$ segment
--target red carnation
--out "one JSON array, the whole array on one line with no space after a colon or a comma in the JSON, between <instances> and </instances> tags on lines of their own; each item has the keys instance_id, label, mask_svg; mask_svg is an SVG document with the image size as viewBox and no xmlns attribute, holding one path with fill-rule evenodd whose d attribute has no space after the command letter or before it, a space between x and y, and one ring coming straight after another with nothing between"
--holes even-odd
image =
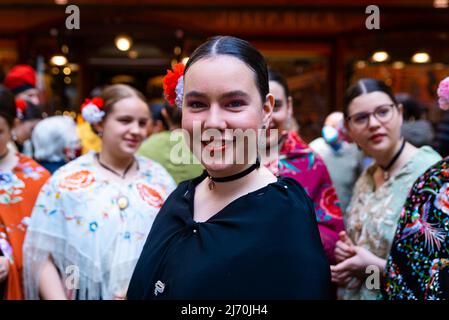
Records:
<instances>
[{"instance_id":1,"label":"red carnation","mask_svg":"<svg viewBox=\"0 0 449 320\"><path fill-rule=\"evenodd\" d=\"M27 106L27 104L25 100L21 99L16 99L16 109L22 113L26 110Z\"/></svg>"},{"instance_id":2,"label":"red carnation","mask_svg":"<svg viewBox=\"0 0 449 320\"><path fill-rule=\"evenodd\" d=\"M176 95L176 90L175 90L178 83L179 78L184 75L184 71L185 67L183 63L179 63L174 65L173 70L174 71L168 70L166 76L164 76L163 81L163 86L165 97L167 100L171 105L175 105Z\"/></svg>"},{"instance_id":3,"label":"red carnation","mask_svg":"<svg viewBox=\"0 0 449 320\"><path fill-rule=\"evenodd\" d=\"M86 106L92 103L100 109L102 109L104 104L104 102L102 98L100 97L95 97L91 99L86 98L84 102L81 106L80 108L81 110Z\"/></svg>"},{"instance_id":4,"label":"red carnation","mask_svg":"<svg viewBox=\"0 0 449 320\"><path fill-rule=\"evenodd\" d=\"M341 219L341 209L339 205L339 202L337 194L334 188L335 187L328 187L323 191L322 196L320 200L320 205L326 213L326 214L332 216L330 217Z\"/></svg>"},{"instance_id":5,"label":"red carnation","mask_svg":"<svg viewBox=\"0 0 449 320\"><path fill-rule=\"evenodd\" d=\"M104 102L102 98L100 97L95 97L93 98L92 99L92 103L94 104L101 109L103 108Z\"/></svg>"}]
</instances>

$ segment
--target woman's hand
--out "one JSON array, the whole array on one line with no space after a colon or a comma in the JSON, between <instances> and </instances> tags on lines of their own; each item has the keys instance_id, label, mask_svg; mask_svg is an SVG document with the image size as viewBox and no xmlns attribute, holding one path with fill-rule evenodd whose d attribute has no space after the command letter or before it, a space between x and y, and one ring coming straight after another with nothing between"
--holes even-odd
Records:
<instances>
[{"instance_id":1,"label":"woman's hand","mask_svg":"<svg viewBox=\"0 0 449 320\"><path fill-rule=\"evenodd\" d=\"M4 282L7 278L9 273L9 261L6 257L2 256L0 256L0 283Z\"/></svg>"},{"instance_id":2,"label":"woman's hand","mask_svg":"<svg viewBox=\"0 0 449 320\"><path fill-rule=\"evenodd\" d=\"M386 261L378 257L365 248L358 246L352 246L355 253L353 256L334 266L331 266L332 281L336 283L340 286L346 286L355 278L364 279L367 275L366 271L368 266L372 265L377 266L380 270L382 272L386 265Z\"/></svg>"},{"instance_id":3,"label":"woman's hand","mask_svg":"<svg viewBox=\"0 0 449 320\"><path fill-rule=\"evenodd\" d=\"M340 231L339 236L340 240L336 242L336 246L334 252L337 263L339 263L355 255L355 251L353 242L351 240L348 236L345 231Z\"/></svg>"}]
</instances>

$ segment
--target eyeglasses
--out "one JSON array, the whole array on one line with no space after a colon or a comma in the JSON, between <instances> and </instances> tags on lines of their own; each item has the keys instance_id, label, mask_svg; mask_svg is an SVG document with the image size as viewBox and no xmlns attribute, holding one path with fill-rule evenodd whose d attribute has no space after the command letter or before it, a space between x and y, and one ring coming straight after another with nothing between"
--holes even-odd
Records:
<instances>
[{"instance_id":1,"label":"eyeglasses","mask_svg":"<svg viewBox=\"0 0 449 320\"><path fill-rule=\"evenodd\" d=\"M372 114L380 123L385 124L389 122L392 119L394 111L393 110L396 105L394 104L388 104L379 106L372 112L361 112L347 117L347 120L352 127L356 129L362 129L368 126Z\"/></svg>"}]
</instances>

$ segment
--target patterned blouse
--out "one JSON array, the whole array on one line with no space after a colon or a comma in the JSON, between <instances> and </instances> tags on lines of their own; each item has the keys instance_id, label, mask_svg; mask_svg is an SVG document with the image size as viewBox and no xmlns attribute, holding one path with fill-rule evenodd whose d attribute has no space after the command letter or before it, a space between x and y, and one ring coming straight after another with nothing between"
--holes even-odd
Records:
<instances>
[{"instance_id":1,"label":"patterned blouse","mask_svg":"<svg viewBox=\"0 0 449 320\"><path fill-rule=\"evenodd\" d=\"M410 299L428 300L449 299L449 157L430 168L415 183L408 197L401 214L390 254L387 261L386 273L385 298L395 300Z\"/></svg>"},{"instance_id":2,"label":"patterned blouse","mask_svg":"<svg viewBox=\"0 0 449 320\"><path fill-rule=\"evenodd\" d=\"M387 259L394 236L401 210L414 181L432 165L442 158L431 148L427 146L420 148L415 154L401 169L398 173L375 190L373 175L377 168L376 164L371 165L361 176L356 183L353 195L345 217L345 223L349 236L355 245L363 247L382 259ZM349 300L374 300L380 298L380 288L369 289L363 281L362 284L353 289L341 288L338 295L340 299ZM349 286L354 285L350 282Z\"/></svg>"},{"instance_id":3,"label":"patterned blouse","mask_svg":"<svg viewBox=\"0 0 449 320\"><path fill-rule=\"evenodd\" d=\"M281 147L279 161L275 161L266 165L268 169L275 174L292 178L299 182L313 201L317 220L321 238L326 254L331 264L335 263L334 253L335 245L338 239L338 233L344 229L342 213L339 200L327 169L322 158L311 149L299 136L296 132L290 131Z\"/></svg>"},{"instance_id":4,"label":"patterned blouse","mask_svg":"<svg viewBox=\"0 0 449 320\"><path fill-rule=\"evenodd\" d=\"M5 296L6 299L23 299L22 276L22 248L29 219L37 197L41 188L50 176L49 172L33 160L19 153L18 154L18 163L12 171L8 172L0 172L0 250L2 255L9 258L10 266L7 280Z\"/></svg>"},{"instance_id":5,"label":"patterned blouse","mask_svg":"<svg viewBox=\"0 0 449 320\"><path fill-rule=\"evenodd\" d=\"M175 187L174 181L161 165L137 156L138 166L138 176L128 183L118 183L107 179L95 164L95 152L91 152L60 168L42 189L33 211L24 246L24 264L25 296L29 299L38 299L38 271L49 255L62 276L70 299L112 299L117 294L121 294L125 292L145 241L155 218L165 200Z\"/></svg>"}]
</instances>

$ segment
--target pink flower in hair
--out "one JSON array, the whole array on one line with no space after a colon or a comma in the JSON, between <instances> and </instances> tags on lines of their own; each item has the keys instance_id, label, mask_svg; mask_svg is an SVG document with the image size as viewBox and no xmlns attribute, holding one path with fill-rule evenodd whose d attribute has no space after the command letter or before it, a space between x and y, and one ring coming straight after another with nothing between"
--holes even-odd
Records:
<instances>
[{"instance_id":1,"label":"pink flower in hair","mask_svg":"<svg viewBox=\"0 0 449 320\"><path fill-rule=\"evenodd\" d=\"M437 92L439 98L438 103L439 103L439 107L443 110L449 110L449 77L446 78L440 82Z\"/></svg>"}]
</instances>

